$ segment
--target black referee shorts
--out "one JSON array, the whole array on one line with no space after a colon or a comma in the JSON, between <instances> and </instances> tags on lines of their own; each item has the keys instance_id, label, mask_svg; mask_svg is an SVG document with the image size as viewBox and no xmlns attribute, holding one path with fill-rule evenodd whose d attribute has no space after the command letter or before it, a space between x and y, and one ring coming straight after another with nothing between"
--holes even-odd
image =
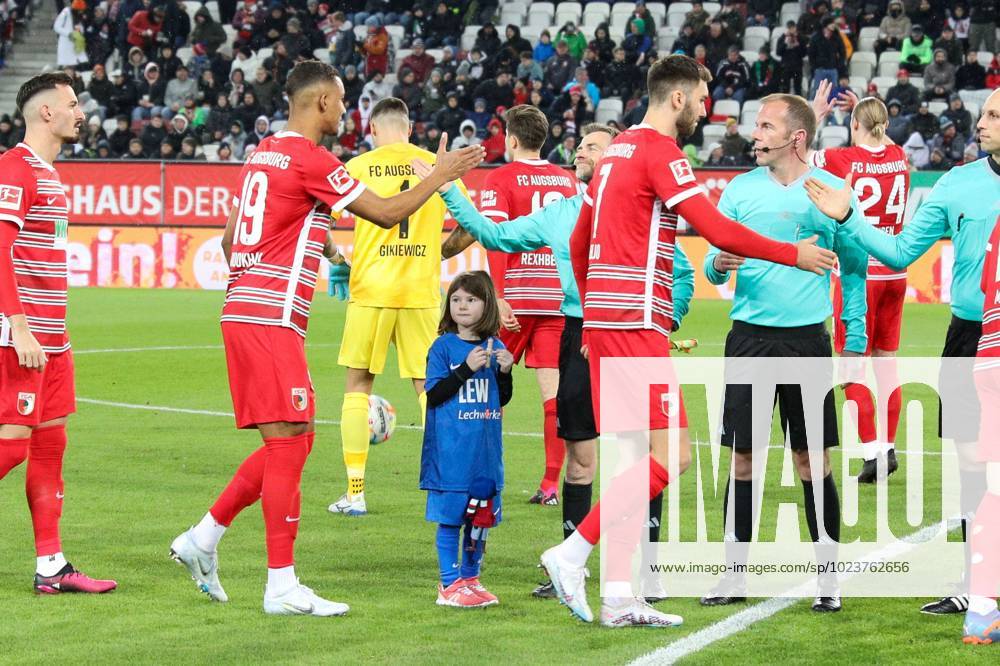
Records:
<instances>
[{"instance_id":1,"label":"black referee shorts","mask_svg":"<svg viewBox=\"0 0 1000 666\"><path fill-rule=\"evenodd\" d=\"M824 324L785 328L758 326L734 320L732 329L727 336L724 355L728 358L832 357L831 341ZM770 437L770 420L765 433L759 436L755 446L752 430L752 387L748 384L726 384L721 444L743 451L766 447ZM777 384L775 400L778 406L783 430L793 450L807 450L808 443L801 391L800 386ZM823 407L823 447L827 448L839 445L836 408L832 388L825 397ZM829 377L832 381L833 364L831 360ZM754 379L767 380L757 375Z\"/></svg>"},{"instance_id":2,"label":"black referee shorts","mask_svg":"<svg viewBox=\"0 0 1000 666\"><path fill-rule=\"evenodd\" d=\"M944 427L940 409L938 435L951 438L958 442L973 442L979 438L980 407L974 381L973 366L982 330L982 322L965 320L953 315L947 331L942 358L961 359L947 362L947 366L943 365L939 377L939 387L940 395L947 395L953 398L949 400L949 421L947 431Z\"/></svg>"},{"instance_id":3,"label":"black referee shorts","mask_svg":"<svg viewBox=\"0 0 1000 666\"><path fill-rule=\"evenodd\" d=\"M559 362L559 381L557 395L557 433L559 437L569 441L581 441L598 438L599 434L596 429L593 407L589 364L580 351L582 344L582 319L567 316L560 341Z\"/></svg>"}]
</instances>

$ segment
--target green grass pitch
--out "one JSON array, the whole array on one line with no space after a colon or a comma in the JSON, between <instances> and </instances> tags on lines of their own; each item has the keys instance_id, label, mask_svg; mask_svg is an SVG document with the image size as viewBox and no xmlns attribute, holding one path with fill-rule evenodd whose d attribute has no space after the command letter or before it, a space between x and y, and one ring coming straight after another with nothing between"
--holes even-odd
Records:
<instances>
[{"instance_id":1,"label":"green grass pitch","mask_svg":"<svg viewBox=\"0 0 1000 666\"><path fill-rule=\"evenodd\" d=\"M4 519L4 537L0 542L0 662L267 663L448 663L486 660L501 663L623 663L727 617L733 609L700 607L695 599L681 598L660 605L686 619L682 628L658 631L606 630L577 622L553 602L534 600L528 593L541 578L535 567L540 551L560 538L559 509L526 505L542 470L541 417L536 384L530 373L517 369L514 400L506 411L504 430L530 434L506 437L505 523L491 534L483 576L502 604L483 611L463 611L435 606L436 568L432 526L423 521L424 496L417 487L421 433L401 427L389 442L372 449L368 475L369 516L355 520L328 514L325 507L343 492L345 482L337 425L344 379L335 359L343 325L344 305L318 294L310 326L309 357L319 402L317 443L303 479L303 518L297 545L297 569L306 585L353 608L347 618L269 618L260 611L265 575L262 519L256 506L242 515L220 545L221 576L232 602L212 605L167 554L171 539L202 516L242 459L260 443L256 432L234 430L231 410L218 322L222 294L195 291L78 289L71 292L70 328L76 354L79 412L71 420L65 475L64 549L70 560L92 575L116 577L121 589L107 596L36 597L31 590L33 551L21 466L0 483L0 514ZM688 658L690 663L805 662L813 663L995 661L997 650L961 645L961 617L933 618L918 614L919 599L846 599L843 613L819 617L803 601ZM945 306L911 305L906 308L902 352L911 355L938 356L949 316ZM680 335L701 340L700 354L719 355L729 324L725 302L696 301ZM375 387L396 406L401 425L418 424L418 409L410 383L399 380L393 364ZM595 581L590 603L597 608Z\"/></svg>"}]
</instances>

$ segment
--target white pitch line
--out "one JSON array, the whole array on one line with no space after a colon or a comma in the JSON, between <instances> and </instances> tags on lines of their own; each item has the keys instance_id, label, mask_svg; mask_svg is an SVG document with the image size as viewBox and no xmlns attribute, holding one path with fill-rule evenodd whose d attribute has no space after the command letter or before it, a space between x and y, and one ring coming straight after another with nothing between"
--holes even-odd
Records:
<instances>
[{"instance_id":1,"label":"white pitch line","mask_svg":"<svg viewBox=\"0 0 1000 666\"><path fill-rule=\"evenodd\" d=\"M191 345L189 346L157 346L122 348L92 349L85 349L81 350L73 349L74 356L92 354L133 353L139 352L162 351L181 351L204 350L220 350L224 348L222 345ZM306 347L326 348L339 347L341 343L307 343Z\"/></svg>"},{"instance_id":2,"label":"white pitch line","mask_svg":"<svg viewBox=\"0 0 1000 666\"><path fill-rule=\"evenodd\" d=\"M775 597L765 600L674 642L638 658L629 666L649 666L663 664L672 664L703 649L716 642L736 634L790 607L815 593L815 583L811 579ZM940 522L928 526L900 540L885 546L857 562L877 563L898 558L921 545L946 524ZM847 573L840 577L841 581L852 578L857 574Z\"/></svg>"}]
</instances>

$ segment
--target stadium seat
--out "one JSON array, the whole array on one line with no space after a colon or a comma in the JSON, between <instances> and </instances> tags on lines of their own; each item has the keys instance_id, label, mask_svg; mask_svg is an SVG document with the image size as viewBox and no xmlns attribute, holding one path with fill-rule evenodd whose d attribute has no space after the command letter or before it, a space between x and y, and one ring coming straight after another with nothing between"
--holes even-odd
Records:
<instances>
[{"instance_id":1,"label":"stadium seat","mask_svg":"<svg viewBox=\"0 0 1000 666\"><path fill-rule=\"evenodd\" d=\"M893 60L886 61L882 60L879 63L877 72L878 76L895 77L898 72L900 64L898 61L891 61Z\"/></svg>"},{"instance_id":2,"label":"stadium seat","mask_svg":"<svg viewBox=\"0 0 1000 666\"><path fill-rule=\"evenodd\" d=\"M623 110L623 101L619 98L603 98L599 103L596 110L595 119L597 123L607 123L610 121L619 121Z\"/></svg>"},{"instance_id":3,"label":"stadium seat","mask_svg":"<svg viewBox=\"0 0 1000 666\"><path fill-rule=\"evenodd\" d=\"M657 33L657 47L660 53L666 54L670 52L671 47L678 36L679 32L677 28L668 26L660 27Z\"/></svg>"},{"instance_id":4,"label":"stadium seat","mask_svg":"<svg viewBox=\"0 0 1000 666\"><path fill-rule=\"evenodd\" d=\"M552 24L554 18L552 14L536 12L533 12L528 15L526 26L522 27L522 34L525 27L537 27L539 30L547 28Z\"/></svg>"},{"instance_id":5,"label":"stadium seat","mask_svg":"<svg viewBox=\"0 0 1000 666\"><path fill-rule=\"evenodd\" d=\"M667 14L667 4L663 2L645 2L646 6L654 18L656 25L661 25L665 24L665 18ZM672 7L684 4L685 3L672 3L671 6Z\"/></svg>"},{"instance_id":6,"label":"stadium seat","mask_svg":"<svg viewBox=\"0 0 1000 666\"><path fill-rule=\"evenodd\" d=\"M611 8L609 2L588 2L583 10L583 23L596 25L601 22L607 21L610 15ZM593 17L590 21L587 17ZM595 23L594 18L598 19Z\"/></svg>"},{"instance_id":7,"label":"stadium seat","mask_svg":"<svg viewBox=\"0 0 1000 666\"><path fill-rule=\"evenodd\" d=\"M227 38L227 43L231 43L235 41L238 34L238 32L236 28L229 24L225 24L222 26Z\"/></svg>"},{"instance_id":8,"label":"stadium seat","mask_svg":"<svg viewBox=\"0 0 1000 666\"><path fill-rule=\"evenodd\" d=\"M846 145L846 141L841 139L839 136L823 136L820 141L820 145L822 149L834 148L841 147Z\"/></svg>"},{"instance_id":9,"label":"stadium seat","mask_svg":"<svg viewBox=\"0 0 1000 666\"><path fill-rule=\"evenodd\" d=\"M930 112L931 113L938 116L946 110L948 109L948 102L934 101L929 103L928 107Z\"/></svg>"},{"instance_id":10,"label":"stadium seat","mask_svg":"<svg viewBox=\"0 0 1000 666\"><path fill-rule=\"evenodd\" d=\"M392 69L397 72L401 66L406 57L412 54L412 49L400 49L396 51L394 63Z\"/></svg>"},{"instance_id":11,"label":"stadium seat","mask_svg":"<svg viewBox=\"0 0 1000 666\"><path fill-rule=\"evenodd\" d=\"M509 3L502 6L500 16L500 26L511 24L519 26L525 22L524 20L527 15L527 7L522 3Z\"/></svg>"},{"instance_id":12,"label":"stadium seat","mask_svg":"<svg viewBox=\"0 0 1000 666\"><path fill-rule=\"evenodd\" d=\"M609 28L611 32L611 38L620 44L624 37L627 24L630 15L620 15L613 16Z\"/></svg>"},{"instance_id":13,"label":"stadium seat","mask_svg":"<svg viewBox=\"0 0 1000 666\"><path fill-rule=\"evenodd\" d=\"M743 111L739 122L741 126L745 126L750 128L750 132L752 132L756 125L756 121L758 113L754 111L755 112L749 112Z\"/></svg>"},{"instance_id":14,"label":"stadium seat","mask_svg":"<svg viewBox=\"0 0 1000 666\"><path fill-rule=\"evenodd\" d=\"M111 117L104 120L102 126L106 134L111 135L115 131L117 127L117 123L116 118Z\"/></svg>"},{"instance_id":15,"label":"stadium seat","mask_svg":"<svg viewBox=\"0 0 1000 666\"><path fill-rule=\"evenodd\" d=\"M977 60L979 64L985 68L989 68L993 57L993 55L987 51L978 51L977 54Z\"/></svg>"},{"instance_id":16,"label":"stadium seat","mask_svg":"<svg viewBox=\"0 0 1000 666\"><path fill-rule=\"evenodd\" d=\"M878 63L880 64L888 62L893 63L899 63L901 60L901 52L892 50L894 51L884 51L878 59Z\"/></svg>"},{"instance_id":17,"label":"stadium seat","mask_svg":"<svg viewBox=\"0 0 1000 666\"><path fill-rule=\"evenodd\" d=\"M748 50L757 51L762 46L769 43L771 32L769 28L761 26L751 26L746 29L744 36L744 49Z\"/></svg>"},{"instance_id":18,"label":"stadium seat","mask_svg":"<svg viewBox=\"0 0 1000 666\"><path fill-rule=\"evenodd\" d=\"M460 44L463 51L471 50L475 43L477 31L483 26L479 25L470 25L465 27L462 35ZM553 39L555 36L553 33Z\"/></svg>"},{"instance_id":19,"label":"stadium seat","mask_svg":"<svg viewBox=\"0 0 1000 666\"><path fill-rule=\"evenodd\" d=\"M443 48L436 48L434 49L427 49L426 52L429 55L434 59L436 63L441 61L443 58Z\"/></svg>"},{"instance_id":20,"label":"stadium seat","mask_svg":"<svg viewBox=\"0 0 1000 666\"><path fill-rule=\"evenodd\" d=\"M777 44L784 32L784 27L776 27L771 31L770 46L772 58L780 62L781 58L777 56Z\"/></svg>"},{"instance_id":21,"label":"stadium seat","mask_svg":"<svg viewBox=\"0 0 1000 666\"><path fill-rule=\"evenodd\" d=\"M386 29L393 43L394 48L398 49L401 45L405 34L404 28L400 25L388 25Z\"/></svg>"},{"instance_id":22,"label":"stadium seat","mask_svg":"<svg viewBox=\"0 0 1000 666\"><path fill-rule=\"evenodd\" d=\"M398 83L398 78L397 74L393 71L388 71L383 80L387 85L394 86Z\"/></svg>"},{"instance_id":23,"label":"stadium seat","mask_svg":"<svg viewBox=\"0 0 1000 666\"><path fill-rule=\"evenodd\" d=\"M354 26L353 31L354 31L356 40L363 43L367 36L367 26L363 24Z\"/></svg>"},{"instance_id":24,"label":"stadium seat","mask_svg":"<svg viewBox=\"0 0 1000 666\"><path fill-rule=\"evenodd\" d=\"M877 63L877 56L872 52L859 51L855 51L851 59L851 63L858 62L868 62L874 67Z\"/></svg>"},{"instance_id":25,"label":"stadium seat","mask_svg":"<svg viewBox=\"0 0 1000 666\"><path fill-rule=\"evenodd\" d=\"M531 25L525 26L521 28L521 36L528 41L534 46L539 40L542 30L546 29L550 26L547 21L544 25L539 26Z\"/></svg>"},{"instance_id":26,"label":"stadium seat","mask_svg":"<svg viewBox=\"0 0 1000 666\"><path fill-rule=\"evenodd\" d=\"M257 51L255 55L256 59L262 62L273 55L273 48L268 47L266 48L262 48Z\"/></svg>"},{"instance_id":27,"label":"stadium seat","mask_svg":"<svg viewBox=\"0 0 1000 666\"><path fill-rule=\"evenodd\" d=\"M610 15L613 20L617 16L629 16L634 12L635 6L633 2L623 1L615 2L611 7Z\"/></svg>"},{"instance_id":28,"label":"stadium seat","mask_svg":"<svg viewBox=\"0 0 1000 666\"><path fill-rule=\"evenodd\" d=\"M533 14L547 15L551 22L551 18L554 17L555 9L555 4L552 2L531 2L528 10L529 16ZM546 23L548 26L550 23Z\"/></svg>"},{"instance_id":29,"label":"stadium seat","mask_svg":"<svg viewBox=\"0 0 1000 666\"><path fill-rule=\"evenodd\" d=\"M783 27L790 20L798 21L801 14L801 5L796 2L787 2L782 5L779 24Z\"/></svg>"},{"instance_id":30,"label":"stadium seat","mask_svg":"<svg viewBox=\"0 0 1000 666\"><path fill-rule=\"evenodd\" d=\"M690 4L688 3L675 3L670 6L667 15L667 24L679 30L683 25L687 11L691 10L680 9L676 6L679 4Z\"/></svg>"},{"instance_id":31,"label":"stadium seat","mask_svg":"<svg viewBox=\"0 0 1000 666\"><path fill-rule=\"evenodd\" d=\"M716 115L739 118L740 116L740 104L738 101L729 99L724 99L716 102L713 107L711 115Z\"/></svg>"},{"instance_id":32,"label":"stadium seat","mask_svg":"<svg viewBox=\"0 0 1000 666\"><path fill-rule=\"evenodd\" d=\"M718 13L721 9L721 3L717 2L703 2L703 8L709 15L713 16Z\"/></svg>"},{"instance_id":33,"label":"stadium seat","mask_svg":"<svg viewBox=\"0 0 1000 666\"><path fill-rule=\"evenodd\" d=\"M220 14L219 6L217 0L210 0L204 4L205 7L209 12L214 21L219 22L221 21Z\"/></svg>"},{"instance_id":34,"label":"stadium seat","mask_svg":"<svg viewBox=\"0 0 1000 666\"><path fill-rule=\"evenodd\" d=\"M725 126L720 124L711 124L704 126L702 131L703 137L703 146L707 148L710 143L721 141L725 134Z\"/></svg>"},{"instance_id":35,"label":"stadium seat","mask_svg":"<svg viewBox=\"0 0 1000 666\"><path fill-rule=\"evenodd\" d=\"M93 71L85 71L79 72L85 88L88 87L93 75Z\"/></svg>"},{"instance_id":36,"label":"stadium seat","mask_svg":"<svg viewBox=\"0 0 1000 666\"><path fill-rule=\"evenodd\" d=\"M979 119L980 114L981 110L979 105L973 101L969 103L964 103L966 110L968 110L971 116L974 123Z\"/></svg>"},{"instance_id":37,"label":"stadium seat","mask_svg":"<svg viewBox=\"0 0 1000 666\"><path fill-rule=\"evenodd\" d=\"M219 150L219 144L215 143L210 143L202 146L202 153L208 161L213 161L217 159Z\"/></svg>"},{"instance_id":38,"label":"stadium seat","mask_svg":"<svg viewBox=\"0 0 1000 666\"><path fill-rule=\"evenodd\" d=\"M910 76L910 83L914 86L919 90L923 90L924 86L924 78L921 76Z\"/></svg>"},{"instance_id":39,"label":"stadium seat","mask_svg":"<svg viewBox=\"0 0 1000 666\"><path fill-rule=\"evenodd\" d=\"M755 128L755 124L744 124L742 123L738 125L738 133L744 138L749 141L752 141L751 136Z\"/></svg>"},{"instance_id":40,"label":"stadium seat","mask_svg":"<svg viewBox=\"0 0 1000 666\"><path fill-rule=\"evenodd\" d=\"M865 55L858 53L851 60L849 70L849 74L851 78L864 78L866 81L871 78L874 72L874 64L866 60L860 60L855 57L858 55Z\"/></svg>"},{"instance_id":41,"label":"stadium seat","mask_svg":"<svg viewBox=\"0 0 1000 666\"><path fill-rule=\"evenodd\" d=\"M556 7L555 16L555 25L560 28L568 21L572 21L579 25L582 12L582 8L580 2L562 2ZM553 33L553 38L556 36Z\"/></svg>"},{"instance_id":42,"label":"stadium seat","mask_svg":"<svg viewBox=\"0 0 1000 666\"><path fill-rule=\"evenodd\" d=\"M187 64L193 56L193 47L182 47L177 49L176 54L177 58L183 63Z\"/></svg>"},{"instance_id":43,"label":"stadium seat","mask_svg":"<svg viewBox=\"0 0 1000 666\"><path fill-rule=\"evenodd\" d=\"M827 141L838 141L840 142L833 145L846 145L849 139L849 131L847 127L838 125L826 125L821 130L821 139L824 143Z\"/></svg>"},{"instance_id":44,"label":"stadium seat","mask_svg":"<svg viewBox=\"0 0 1000 666\"><path fill-rule=\"evenodd\" d=\"M190 19L193 25L196 12L202 7L202 3L197 1L189 0L184 1L184 8Z\"/></svg>"},{"instance_id":45,"label":"stadium seat","mask_svg":"<svg viewBox=\"0 0 1000 666\"><path fill-rule=\"evenodd\" d=\"M849 78L849 85L852 89L859 90L866 90L870 77L852 75Z\"/></svg>"},{"instance_id":46,"label":"stadium seat","mask_svg":"<svg viewBox=\"0 0 1000 666\"><path fill-rule=\"evenodd\" d=\"M748 66L752 67L754 62L757 60L758 54L757 50L755 49L753 50L743 50L740 52L742 57L748 62Z\"/></svg>"},{"instance_id":47,"label":"stadium seat","mask_svg":"<svg viewBox=\"0 0 1000 666\"><path fill-rule=\"evenodd\" d=\"M313 49L313 55L315 59L324 62L328 62L330 59L330 51L324 47Z\"/></svg>"},{"instance_id":48,"label":"stadium seat","mask_svg":"<svg viewBox=\"0 0 1000 666\"><path fill-rule=\"evenodd\" d=\"M890 88L896 85L896 78L887 76L876 76L869 81L875 84L881 94L885 96Z\"/></svg>"},{"instance_id":49,"label":"stadium seat","mask_svg":"<svg viewBox=\"0 0 1000 666\"><path fill-rule=\"evenodd\" d=\"M268 129L272 132L277 132L283 130L287 125L287 120L272 120Z\"/></svg>"},{"instance_id":50,"label":"stadium seat","mask_svg":"<svg viewBox=\"0 0 1000 666\"><path fill-rule=\"evenodd\" d=\"M859 31L858 42L858 50L854 53L863 52L873 52L875 43L877 40L879 29L878 27L869 26L863 28Z\"/></svg>"},{"instance_id":51,"label":"stadium seat","mask_svg":"<svg viewBox=\"0 0 1000 666\"><path fill-rule=\"evenodd\" d=\"M752 113L758 113L762 105L760 100L748 100L743 103L742 108L742 112L745 113L749 112Z\"/></svg>"}]
</instances>

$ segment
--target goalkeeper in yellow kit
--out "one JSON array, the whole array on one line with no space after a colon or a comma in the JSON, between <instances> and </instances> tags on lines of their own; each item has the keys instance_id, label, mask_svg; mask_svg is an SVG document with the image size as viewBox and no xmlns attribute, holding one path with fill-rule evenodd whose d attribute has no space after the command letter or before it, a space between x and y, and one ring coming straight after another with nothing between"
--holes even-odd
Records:
<instances>
[{"instance_id":1,"label":"goalkeeper in yellow kit","mask_svg":"<svg viewBox=\"0 0 1000 666\"><path fill-rule=\"evenodd\" d=\"M348 481L347 492L329 507L330 512L351 516L366 515L365 472L369 448L368 401L376 375L383 373L390 343L396 346L400 377L411 379L423 412L426 405L424 390L427 353L436 336L441 314L440 276L441 266L441 231L447 209L440 197L432 197L409 218L390 230L356 217L349 285L350 297L338 363L346 368L346 384L341 417L341 436ZM397 98L385 98L376 104L369 120L376 149L348 161L347 172L383 197L414 187L418 181L410 163L416 158L431 162L435 155L409 143L410 125L407 105ZM331 278L346 270L341 266L333 268Z\"/></svg>"}]
</instances>

